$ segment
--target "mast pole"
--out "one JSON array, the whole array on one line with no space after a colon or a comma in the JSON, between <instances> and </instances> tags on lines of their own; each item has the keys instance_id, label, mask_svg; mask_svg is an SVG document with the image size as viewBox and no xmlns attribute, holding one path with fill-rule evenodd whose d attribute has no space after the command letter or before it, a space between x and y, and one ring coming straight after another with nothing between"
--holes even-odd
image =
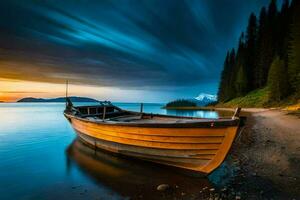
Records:
<instances>
[{"instance_id":1,"label":"mast pole","mask_svg":"<svg viewBox=\"0 0 300 200\"><path fill-rule=\"evenodd\" d=\"M68 91L68 80L66 80L66 94L65 92L66 100L66 105L67 107L67 103Z\"/></svg>"}]
</instances>

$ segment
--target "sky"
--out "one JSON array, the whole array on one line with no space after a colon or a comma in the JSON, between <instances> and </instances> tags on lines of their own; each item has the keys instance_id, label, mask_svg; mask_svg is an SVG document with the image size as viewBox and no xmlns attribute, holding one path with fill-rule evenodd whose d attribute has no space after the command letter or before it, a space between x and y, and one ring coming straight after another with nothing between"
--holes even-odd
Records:
<instances>
[{"instance_id":1,"label":"sky","mask_svg":"<svg viewBox=\"0 0 300 200\"><path fill-rule=\"evenodd\" d=\"M28 96L50 98L64 95L66 79L70 84L70 95L87 96L101 100L105 100L129 102L165 102L179 98L190 98L202 93L216 94L223 65L224 58L228 49L236 46L240 33L245 30L250 12L258 13L261 7L268 4L268 0L126 0L63 0L45 0L41 1L33 0L10 0L0 2L0 101L12 102L20 98Z\"/></svg>"}]
</instances>

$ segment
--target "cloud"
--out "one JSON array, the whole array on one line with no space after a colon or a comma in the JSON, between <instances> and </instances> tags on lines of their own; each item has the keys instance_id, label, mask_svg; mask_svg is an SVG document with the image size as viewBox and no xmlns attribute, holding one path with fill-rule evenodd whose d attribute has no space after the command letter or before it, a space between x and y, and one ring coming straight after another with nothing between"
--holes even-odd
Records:
<instances>
[{"instance_id":1,"label":"cloud","mask_svg":"<svg viewBox=\"0 0 300 200\"><path fill-rule=\"evenodd\" d=\"M4 78L61 83L68 79L76 83L90 84L123 88L157 89L195 86L212 82L217 85L225 53L228 48L233 46L241 29L246 25L248 15L252 9L257 9L263 4L252 1L225 0L215 1L178 0L128 1L63 1L12 1L0 1L0 24L2 29L0 35L0 78Z\"/></svg>"}]
</instances>

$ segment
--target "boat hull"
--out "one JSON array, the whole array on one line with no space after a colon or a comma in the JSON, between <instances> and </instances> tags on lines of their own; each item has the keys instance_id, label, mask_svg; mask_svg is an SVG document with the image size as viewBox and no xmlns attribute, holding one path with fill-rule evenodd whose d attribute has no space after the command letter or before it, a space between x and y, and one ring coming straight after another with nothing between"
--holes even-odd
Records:
<instances>
[{"instance_id":1,"label":"boat hull","mask_svg":"<svg viewBox=\"0 0 300 200\"><path fill-rule=\"evenodd\" d=\"M190 126L186 124L177 127L154 125L150 126L120 125L102 123L98 123L67 116L73 127L80 138L85 142L93 146L112 152L141 159L158 163L186 169L208 174L217 168L224 160L230 149L238 130L238 124L237 122L224 126L209 126L201 124Z\"/></svg>"}]
</instances>

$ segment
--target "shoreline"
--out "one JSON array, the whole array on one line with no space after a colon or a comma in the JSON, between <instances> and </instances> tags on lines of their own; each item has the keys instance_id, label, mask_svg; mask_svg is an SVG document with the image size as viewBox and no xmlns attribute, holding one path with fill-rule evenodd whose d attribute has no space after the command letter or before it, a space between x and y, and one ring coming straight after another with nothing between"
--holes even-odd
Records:
<instances>
[{"instance_id":1,"label":"shoreline","mask_svg":"<svg viewBox=\"0 0 300 200\"><path fill-rule=\"evenodd\" d=\"M300 169L300 115L294 115L290 109L268 108L242 108L241 117L247 117L246 123L241 132L236 138L228 155L224 163L214 172L208 178L212 180L220 175L224 170L235 171L226 175L230 181L224 184L223 188L219 188L214 191L208 191L203 188L200 193L206 192L202 199L209 199L213 195L222 196L224 192L236 198L245 199L300 199L300 177L299 173ZM218 108L214 107L213 110L218 111L234 111L234 108ZM220 184L216 182L216 187ZM212 109L211 107L205 109Z\"/></svg>"},{"instance_id":2,"label":"shoreline","mask_svg":"<svg viewBox=\"0 0 300 200\"><path fill-rule=\"evenodd\" d=\"M240 192L243 199L298 199L300 196L300 177L299 173L300 169L300 118L291 114L287 111L276 109L267 109L263 110L255 109L245 109L242 116L247 116L246 124L241 133L236 139L232 147L230 154L226 160L233 163L232 167L238 168L237 176L233 177L233 180L230 185L236 191Z\"/></svg>"},{"instance_id":3,"label":"shoreline","mask_svg":"<svg viewBox=\"0 0 300 200\"><path fill-rule=\"evenodd\" d=\"M171 110L184 110L191 111L195 110L212 111L229 111L234 112L235 110L238 106L233 108L219 107L214 107L208 106L206 107L162 107L162 109ZM267 110L280 109L278 108L245 108L241 107L242 111L243 112L247 112L251 113L267 111Z\"/></svg>"},{"instance_id":4,"label":"shoreline","mask_svg":"<svg viewBox=\"0 0 300 200\"><path fill-rule=\"evenodd\" d=\"M295 104L295 105L284 107L272 107L268 108L260 107L241 107L242 111L242 112L246 112L253 113L266 111L271 110L279 110L284 112L288 112L292 114L294 113L299 115L300 111L300 104ZM165 107L165 106L161 108L167 110L183 110L190 111L196 110L211 111L230 111L234 112L237 107L239 107L240 106L232 107L217 107L211 106L201 107L203 106L195 107Z\"/></svg>"}]
</instances>

